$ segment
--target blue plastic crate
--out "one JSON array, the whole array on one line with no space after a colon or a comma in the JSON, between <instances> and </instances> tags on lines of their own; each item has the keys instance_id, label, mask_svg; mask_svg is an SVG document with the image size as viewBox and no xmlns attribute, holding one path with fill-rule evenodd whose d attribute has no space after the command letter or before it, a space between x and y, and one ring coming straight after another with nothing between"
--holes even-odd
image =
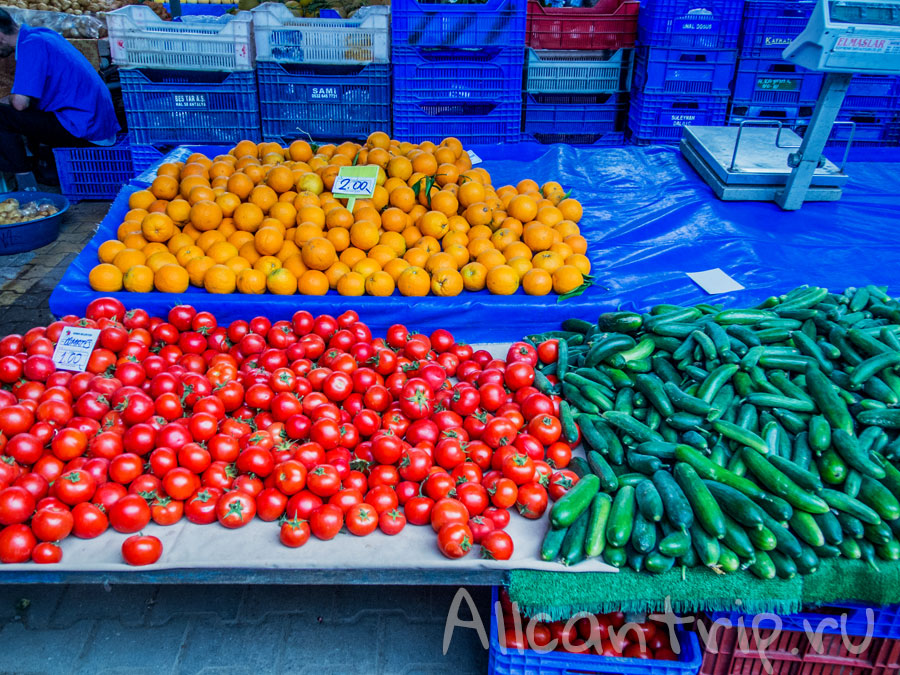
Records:
<instances>
[{"instance_id":1,"label":"blue plastic crate","mask_svg":"<svg viewBox=\"0 0 900 675\"><path fill-rule=\"evenodd\" d=\"M881 110L871 111L850 111L842 109L837 118L837 122L851 122L855 123L855 128L849 124L835 124L827 144L830 147L844 147L853 132L852 147L887 147L900 145L900 114L895 110L885 111Z\"/></svg>"},{"instance_id":2,"label":"blue plastic crate","mask_svg":"<svg viewBox=\"0 0 900 675\"><path fill-rule=\"evenodd\" d=\"M449 101L466 100L498 100L519 95L522 89L525 48L521 47L489 47L480 49L395 47L393 52L394 97L405 100Z\"/></svg>"},{"instance_id":3,"label":"blue plastic crate","mask_svg":"<svg viewBox=\"0 0 900 675\"><path fill-rule=\"evenodd\" d=\"M497 620L498 592L495 586L492 591L489 662L488 675L572 675L576 673L593 674L607 673L617 675L696 675L704 657L696 634L685 630L680 624L675 630L678 648L678 660L659 660L616 657L606 657L590 654L571 654L567 652L508 649L500 646Z\"/></svg>"},{"instance_id":4,"label":"blue plastic crate","mask_svg":"<svg viewBox=\"0 0 900 675\"><path fill-rule=\"evenodd\" d=\"M531 93L596 93L630 91L634 52L634 49L604 50L537 50L529 47L527 57L525 90Z\"/></svg>"},{"instance_id":5,"label":"blue plastic crate","mask_svg":"<svg viewBox=\"0 0 900 675\"><path fill-rule=\"evenodd\" d=\"M628 94L623 93L619 94L525 94L523 132L529 135L539 135L542 139L550 135L567 136L601 137L606 133L624 131L627 118ZM592 141L584 141L578 144L592 145Z\"/></svg>"},{"instance_id":6,"label":"blue plastic crate","mask_svg":"<svg viewBox=\"0 0 900 675\"><path fill-rule=\"evenodd\" d=\"M781 622L781 630L804 632L809 628L813 631L832 635L845 633L849 636L863 636L867 634L869 621L867 610L871 610L872 620L872 637L896 639L900 638L900 605L873 606L854 602L841 602L789 615L780 615L776 618ZM752 628L754 615L745 615L735 612L719 612L709 615L710 621L727 620L735 627L742 618L745 627ZM775 616L771 618L760 619L759 630L774 628Z\"/></svg>"},{"instance_id":7,"label":"blue plastic crate","mask_svg":"<svg viewBox=\"0 0 900 675\"><path fill-rule=\"evenodd\" d=\"M638 48L635 62L634 83L635 89L650 94L707 94L728 95L731 91L730 87L736 63L737 50L695 50L652 48Z\"/></svg>"},{"instance_id":8,"label":"blue plastic crate","mask_svg":"<svg viewBox=\"0 0 900 675\"><path fill-rule=\"evenodd\" d=\"M144 145L194 143L235 143L244 139L256 140L260 137L258 99L255 72L219 72L162 70L120 69L119 74L129 129L134 143Z\"/></svg>"},{"instance_id":9,"label":"blue plastic crate","mask_svg":"<svg viewBox=\"0 0 900 675\"><path fill-rule=\"evenodd\" d=\"M659 142L666 143L674 143L680 141L683 125L723 126L725 122L729 97L708 95L676 96L661 94L637 94L633 95L628 117L630 137L637 143Z\"/></svg>"},{"instance_id":10,"label":"blue plastic crate","mask_svg":"<svg viewBox=\"0 0 900 675\"><path fill-rule=\"evenodd\" d=\"M522 141L527 142L531 141L542 144L562 144L572 146L611 147L619 147L625 145L625 131L609 131L611 132L566 134L552 133L522 133Z\"/></svg>"},{"instance_id":11,"label":"blue plastic crate","mask_svg":"<svg viewBox=\"0 0 900 675\"><path fill-rule=\"evenodd\" d=\"M484 2L460 3L456 4L420 2L413 0L394 0L391 5L392 42L394 46L445 46L475 48L490 46L524 46L526 18L526 0L488 0Z\"/></svg>"},{"instance_id":12,"label":"blue plastic crate","mask_svg":"<svg viewBox=\"0 0 900 675\"><path fill-rule=\"evenodd\" d=\"M262 133L265 140L279 141L311 135L314 139L366 139L373 131L390 130L391 110L391 81L389 64L371 64L363 66L338 66L258 62L257 69Z\"/></svg>"},{"instance_id":13,"label":"blue plastic crate","mask_svg":"<svg viewBox=\"0 0 900 675\"><path fill-rule=\"evenodd\" d=\"M897 111L900 107L900 76L868 75L854 74L842 105L843 110L892 110Z\"/></svg>"},{"instance_id":14,"label":"blue plastic crate","mask_svg":"<svg viewBox=\"0 0 900 675\"><path fill-rule=\"evenodd\" d=\"M207 16L221 16L232 10L238 9L238 4L203 4L194 2L190 3L186 2L181 2L181 16L188 16L200 15ZM165 9L171 13L171 8L169 3L164 3Z\"/></svg>"},{"instance_id":15,"label":"blue plastic crate","mask_svg":"<svg viewBox=\"0 0 900 675\"><path fill-rule=\"evenodd\" d=\"M815 105L824 77L823 73L807 70L793 63L780 60L758 59L740 59L735 72L733 91L733 104L748 105L760 104L795 105Z\"/></svg>"},{"instance_id":16,"label":"blue plastic crate","mask_svg":"<svg viewBox=\"0 0 900 675\"><path fill-rule=\"evenodd\" d=\"M749 105L733 103L730 112L732 117L752 119L769 119L792 123L810 118L813 112L814 106L786 105Z\"/></svg>"},{"instance_id":17,"label":"blue plastic crate","mask_svg":"<svg viewBox=\"0 0 900 675\"><path fill-rule=\"evenodd\" d=\"M57 148L53 149L62 194L72 202L84 200L110 200L115 198L123 184L127 184L133 176L132 154L129 138L127 135L120 137L114 146L93 146L77 148Z\"/></svg>"},{"instance_id":18,"label":"blue plastic crate","mask_svg":"<svg viewBox=\"0 0 900 675\"><path fill-rule=\"evenodd\" d=\"M149 167L161 159L165 154L164 146L142 145L131 145L132 155L133 176L137 176Z\"/></svg>"},{"instance_id":19,"label":"blue plastic crate","mask_svg":"<svg viewBox=\"0 0 900 675\"><path fill-rule=\"evenodd\" d=\"M436 143L448 136L455 136L465 145L490 144L518 142L520 135L522 104L521 95L505 102L487 101L481 102L465 101L449 102L445 101L423 102L396 101L394 105L393 136L399 140L418 143L430 140Z\"/></svg>"},{"instance_id":20,"label":"blue plastic crate","mask_svg":"<svg viewBox=\"0 0 900 675\"><path fill-rule=\"evenodd\" d=\"M741 22L744 0L644 0L639 11L638 40L639 45L673 48L733 49L737 47L738 37L741 30Z\"/></svg>"},{"instance_id":21,"label":"blue plastic crate","mask_svg":"<svg viewBox=\"0 0 900 675\"><path fill-rule=\"evenodd\" d=\"M816 0L747 0L744 9L744 19L742 28L741 55L745 57L779 59L785 47L791 43L804 29L816 4Z\"/></svg>"}]
</instances>

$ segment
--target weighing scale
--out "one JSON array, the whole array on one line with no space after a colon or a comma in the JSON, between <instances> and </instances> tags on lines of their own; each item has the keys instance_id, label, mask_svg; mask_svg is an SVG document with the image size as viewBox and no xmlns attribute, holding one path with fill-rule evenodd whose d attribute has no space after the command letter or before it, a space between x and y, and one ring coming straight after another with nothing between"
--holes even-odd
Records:
<instances>
[{"instance_id":1,"label":"weighing scale","mask_svg":"<svg viewBox=\"0 0 900 675\"><path fill-rule=\"evenodd\" d=\"M775 201L783 210L798 210L805 201L834 201L839 199L848 177L842 170L854 135L855 123L835 121L854 73L888 75L900 73L900 0L819 0L805 29L783 52L784 58L806 68L827 73L809 127L802 138L775 120L746 120L736 127L685 126L680 146L682 153L721 200ZM840 166L822 157L822 152L835 124L852 124L846 150Z\"/></svg>"}]
</instances>

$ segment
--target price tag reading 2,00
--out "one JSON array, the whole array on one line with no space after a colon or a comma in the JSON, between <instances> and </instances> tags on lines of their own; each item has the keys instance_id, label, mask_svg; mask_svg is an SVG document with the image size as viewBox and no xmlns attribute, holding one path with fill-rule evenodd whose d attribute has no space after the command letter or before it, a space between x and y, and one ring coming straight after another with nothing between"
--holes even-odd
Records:
<instances>
[{"instance_id":1,"label":"price tag reading 2,00","mask_svg":"<svg viewBox=\"0 0 900 675\"><path fill-rule=\"evenodd\" d=\"M348 209L352 209L356 198L369 198L373 196L379 173L380 167L376 166L350 166L341 168L335 180L332 190L335 197L348 199Z\"/></svg>"}]
</instances>

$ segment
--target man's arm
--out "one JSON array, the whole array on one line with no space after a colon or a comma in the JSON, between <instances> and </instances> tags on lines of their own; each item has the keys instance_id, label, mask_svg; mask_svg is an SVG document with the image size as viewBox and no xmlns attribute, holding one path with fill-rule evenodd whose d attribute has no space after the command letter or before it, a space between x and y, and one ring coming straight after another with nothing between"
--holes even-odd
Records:
<instances>
[{"instance_id":1,"label":"man's arm","mask_svg":"<svg viewBox=\"0 0 900 675\"><path fill-rule=\"evenodd\" d=\"M29 106L30 102L30 97L18 94L11 94L11 101L12 105L16 110L21 111L25 110Z\"/></svg>"}]
</instances>

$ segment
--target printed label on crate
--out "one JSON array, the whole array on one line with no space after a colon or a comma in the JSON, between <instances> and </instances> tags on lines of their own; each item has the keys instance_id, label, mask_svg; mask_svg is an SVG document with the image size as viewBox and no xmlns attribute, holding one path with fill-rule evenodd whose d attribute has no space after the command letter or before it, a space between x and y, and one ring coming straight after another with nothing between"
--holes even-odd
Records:
<instances>
[{"instance_id":1,"label":"printed label on crate","mask_svg":"<svg viewBox=\"0 0 900 675\"><path fill-rule=\"evenodd\" d=\"M792 41L792 39L784 37L776 37L764 36L764 46L770 47L785 46L789 45Z\"/></svg>"},{"instance_id":2,"label":"printed label on crate","mask_svg":"<svg viewBox=\"0 0 900 675\"><path fill-rule=\"evenodd\" d=\"M336 86L313 86L310 90L310 98L313 100L340 100L340 88Z\"/></svg>"},{"instance_id":3,"label":"printed label on crate","mask_svg":"<svg viewBox=\"0 0 900 675\"><path fill-rule=\"evenodd\" d=\"M719 21L710 19L692 18L677 19L673 23L673 32L699 32L708 33L717 32L719 27Z\"/></svg>"},{"instance_id":4,"label":"printed label on crate","mask_svg":"<svg viewBox=\"0 0 900 675\"><path fill-rule=\"evenodd\" d=\"M698 113L663 113L661 116L661 126L683 126L693 124L697 117Z\"/></svg>"},{"instance_id":5,"label":"printed label on crate","mask_svg":"<svg viewBox=\"0 0 900 675\"><path fill-rule=\"evenodd\" d=\"M85 372L90 357L99 336L100 330L80 327L66 326L62 331L58 340L52 359L57 368L63 370Z\"/></svg>"},{"instance_id":6,"label":"printed label on crate","mask_svg":"<svg viewBox=\"0 0 900 675\"><path fill-rule=\"evenodd\" d=\"M837 40L832 51L839 52L884 53L891 54L900 53L900 40L896 39L872 37L861 37L841 36Z\"/></svg>"},{"instance_id":7,"label":"printed label on crate","mask_svg":"<svg viewBox=\"0 0 900 675\"><path fill-rule=\"evenodd\" d=\"M797 79L779 78L757 78L757 89L767 91L798 91L800 88L801 81Z\"/></svg>"},{"instance_id":8,"label":"printed label on crate","mask_svg":"<svg viewBox=\"0 0 900 675\"><path fill-rule=\"evenodd\" d=\"M206 109L208 106L207 95L203 93L177 94L173 94L175 108L186 109Z\"/></svg>"}]
</instances>

